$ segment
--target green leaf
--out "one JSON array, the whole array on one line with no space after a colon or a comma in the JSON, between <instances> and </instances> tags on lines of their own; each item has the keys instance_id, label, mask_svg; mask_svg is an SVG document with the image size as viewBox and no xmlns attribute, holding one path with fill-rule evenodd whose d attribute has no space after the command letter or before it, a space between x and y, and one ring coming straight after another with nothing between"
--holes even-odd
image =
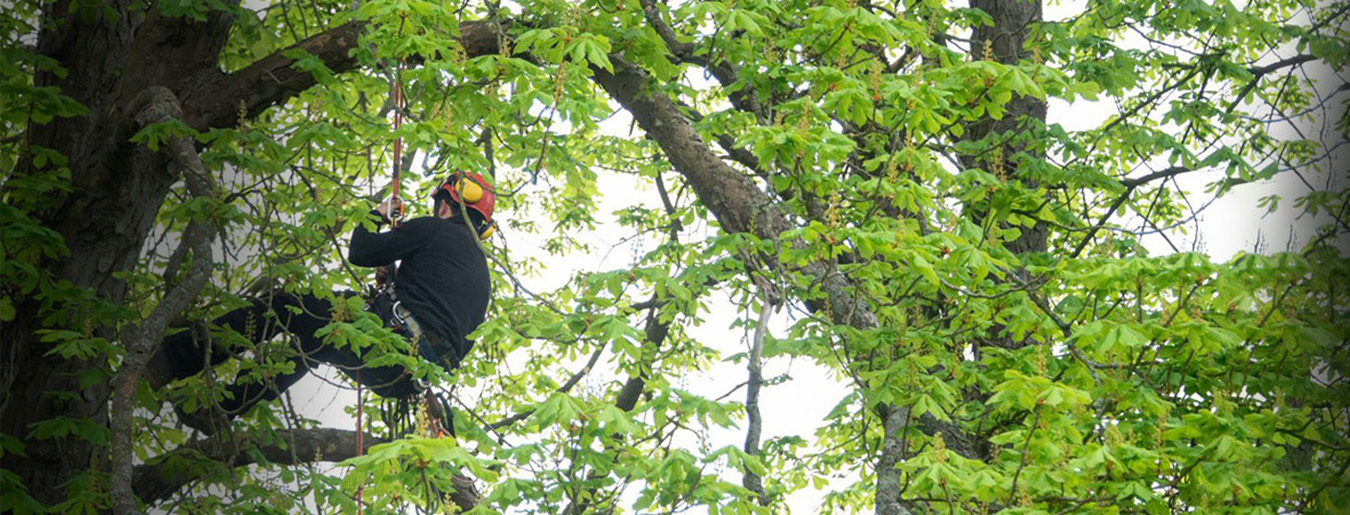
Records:
<instances>
[{"instance_id":1,"label":"green leaf","mask_svg":"<svg viewBox=\"0 0 1350 515\"><path fill-rule=\"evenodd\" d=\"M32 427L31 438L42 440L67 437L71 436L79 438L95 445L106 445L108 441L108 428L104 425L98 423L87 417L78 417L59 416L35 423Z\"/></svg>"},{"instance_id":2,"label":"green leaf","mask_svg":"<svg viewBox=\"0 0 1350 515\"><path fill-rule=\"evenodd\" d=\"M38 515L48 513L47 508L30 496L25 486L18 476L8 470L0 470L0 506L4 506L6 510L15 515Z\"/></svg>"},{"instance_id":3,"label":"green leaf","mask_svg":"<svg viewBox=\"0 0 1350 515\"><path fill-rule=\"evenodd\" d=\"M192 138L196 136L196 132L180 120L175 118L167 121L148 124L130 138L131 142L144 145L153 151L159 151L161 144L172 139L181 138Z\"/></svg>"}]
</instances>

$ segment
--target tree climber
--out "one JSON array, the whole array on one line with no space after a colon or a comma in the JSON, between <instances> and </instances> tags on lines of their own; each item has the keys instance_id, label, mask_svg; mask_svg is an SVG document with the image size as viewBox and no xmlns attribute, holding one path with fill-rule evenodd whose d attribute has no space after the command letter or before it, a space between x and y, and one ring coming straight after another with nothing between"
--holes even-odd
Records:
<instances>
[{"instance_id":1,"label":"tree climber","mask_svg":"<svg viewBox=\"0 0 1350 515\"><path fill-rule=\"evenodd\" d=\"M456 369L475 343L466 337L485 319L491 285L486 259L476 240L488 238L494 230L495 193L482 174L457 172L449 176L432 194L433 215L412 219L383 232L371 233L358 223L351 238L347 261L362 267L389 267L400 262L392 282L368 302L367 308L413 344L421 358L451 370ZM318 335L334 318L332 302L316 296L278 293L215 319L212 323L232 330L258 343L285 333L291 335L299 355L290 358L294 371L279 375L267 384L235 378L217 411L209 406L190 412L177 409L183 423L211 435L259 401L272 400L305 375L311 367L321 362L333 365L384 398L405 399L422 390L403 366L366 366L362 358L350 348L327 343ZM186 330L167 337L148 366L147 379L155 390L172 381L192 376L231 357L198 330ZM391 222L389 212L401 213L403 206L396 196L370 212L378 227ZM339 297L351 297L355 292L340 292Z\"/></svg>"}]
</instances>

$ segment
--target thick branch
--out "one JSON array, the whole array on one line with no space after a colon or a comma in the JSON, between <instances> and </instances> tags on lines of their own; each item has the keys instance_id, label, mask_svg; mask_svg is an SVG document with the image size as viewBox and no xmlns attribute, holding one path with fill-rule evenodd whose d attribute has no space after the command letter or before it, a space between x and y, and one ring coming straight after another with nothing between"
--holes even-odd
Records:
<instances>
[{"instance_id":1,"label":"thick branch","mask_svg":"<svg viewBox=\"0 0 1350 515\"><path fill-rule=\"evenodd\" d=\"M355 431L325 428L307 430L279 431L264 444L243 433L238 440L212 438L196 440L136 467L132 475L136 495L148 504L166 499L186 485L213 472L209 467L193 466L192 463L204 460L219 462L230 468L260 463L257 458L262 457L264 463L291 465L323 461L336 462L358 456L357 435ZM362 453L383 441L370 435L364 435ZM253 449L258 452L242 452Z\"/></svg>"},{"instance_id":2,"label":"thick branch","mask_svg":"<svg viewBox=\"0 0 1350 515\"><path fill-rule=\"evenodd\" d=\"M763 383L762 366L764 340L767 330L767 324L773 307L766 295L751 343L751 348L747 361L748 378L746 395L747 431L743 449L746 454L752 456L760 456L760 443L762 427L762 421L759 403L760 391ZM768 506L770 501L764 489L761 477L748 469L744 473L742 485L756 495L761 506Z\"/></svg>"},{"instance_id":3,"label":"thick branch","mask_svg":"<svg viewBox=\"0 0 1350 515\"><path fill-rule=\"evenodd\" d=\"M667 158L694 189L700 200L716 216L724 231L749 233L765 240L778 240L784 232L794 227L775 201L755 186L752 180L729 166L710 150L672 100L664 94L652 94L647 91L648 74L616 55L611 55L615 73L593 68L593 77L607 92L629 111L637 122L662 148ZM870 305L853 295L853 285L826 261L812 261L794 270L813 278L820 289L820 296L808 295L804 300L808 308L840 324L864 330L879 328L879 322ZM974 456L969 439L957 425L935 421L924 429L941 432L960 445L952 448L963 455ZM896 430L909 422L908 407L888 406L882 418L902 424ZM898 481L898 469L882 467L878 473ZM784 265L770 259L765 265L782 270ZM782 242L783 247L804 245L800 240Z\"/></svg>"},{"instance_id":4,"label":"thick branch","mask_svg":"<svg viewBox=\"0 0 1350 515\"><path fill-rule=\"evenodd\" d=\"M120 515L141 512L132 494L133 424L133 397L135 386L150 356L158 346L169 321L189 306L210 277L213 263L211 245L218 228L209 220L191 222L185 231L182 245L192 249L193 261L184 279L170 289L141 324L128 330L127 354L112 382L114 388L111 431L112 497L114 511ZM164 149L177 167L182 170L190 195L195 198L212 197L214 189L209 181L209 176L191 140L185 137L177 137L165 142ZM142 126L179 119L182 114L177 100L167 88L155 87L146 90L137 101L145 105L134 118Z\"/></svg>"},{"instance_id":5,"label":"thick branch","mask_svg":"<svg viewBox=\"0 0 1350 515\"><path fill-rule=\"evenodd\" d=\"M147 87L161 85L181 94L193 74L200 70L216 70L219 66L219 57L226 44L240 0L222 0L200 19L190 16L166 14L156 3L145 13L144 21L136 28L135 35L119 74L122 90L132 96Z\"/></svg>"},{"instance_id":6,"label":"thick branch","mask_svg":"<svg viewBox=\"0 0 1350 515\"><path fill-rule=\"evenodd\" d=\"M679 59L686 59L694 54L694 44L680 42L671 27L664 21L658 8L653 0L641 0L640 3L642 7L646 21L661 38L672 53Z\"/></svg>"},{"instance_id":7,"label":"thick branch","mask_svg":"<svg viewBox=\"0 0 1350 515\"><path fill-rule=\"evenodd\" d=\"M319 82L313 73L295 68L295 56L311 55L317 57L331 73L341 73L355 68L359 63L355 51L365 24L353 21L315 35L261 59L245 68L230 74L213 71L197 79L195 88L184 99L188 125L198 129L235 126L243 103L246 116L251 118L271 107L283 104ZM501 25L490 21L473 21L460 24L461 43L470 57L496 53L500 45Z\"/></svg>"},{"instance_id":8,"label":"thick branch","mask_svg":"<svg viewBox=\"0 0 1350 515\"><path fill-rule=\"evenodd\" d=\"M251 118L272 106L279 105L316 84L318 79L310 72L294 68L295 60L291 56L311 55L320 59L328 70L337 73L352 69L359 63L352 50L356 48L364 24L352 22L317 34L261 59L245 68L227 75L217 70L210 70L197 80L195 86L184 98L188 125L198 130L234 126L238 120L242 103L246 116Z\"/></svg>"},{"instance_id":9,"label":"thick branch","mask_svg":"<svg viewBox=\"0 0 1350 515\"><path fill-rule=\"evenodd\" d=\"M880 406L883 432L882 446L876 467L877 481L874 500L877 515L908 515L911 511L902 503L901 495L904 489L898 467L904 454L903 430L909 425L910 408L890 405Z\"/></svg>"},{"instance_id":10,"label":"thick branch","mask_svg":"<svg viewBox=\"0 0 1350 515\"><path fill-rule=\"evenodd\" d=\"M640 364L641 370L635 375L629 378L617 396L615 402L616 407L624 411L632 411L645 387L648 374L652 363L648 361ZM649 348L652 356L660 349L669 333L669 323L662 323L658 314L654 311L648 315L644 332L644 353Z\"/></svg>"},{"instance_id":11,"label":"thick branch","mask_svg":"<svg viewBox=\"0 0 1350 515\"><path fill-rule=\"evenodd\" d=\"M678 172L685 177L705 206L712 211L725 231L749 233L766 240L777 240L782 233L795 227L772 198L756 186L752 179L738 172L713 153L672 100L664 94L649 94L646 89L649 78L645 72L617 55L613 55L614 74L602 69L593 69L594 79L614 98L630 112L641 128L658 142L667 158ZM806 299L807 304L812 310L824 313L836 322L864 329L877 328L878 322L870 307L852 295L849 282L824 262L816 261L803 266L798 270L815 278L824 294L824 298Z\"/></svg>"},{"instance_id":12,"label":"thick branch","mask_svg":"<svg viewBox=\"0 0 1350 515\"><path fill-rule=\"evenodd\" d=\"M1301 54L1263 66L1249 68L1248 71L1258 78L1269 73L1282 68L1299 65L1316 60L1318 58L1310 54Z\"/></svg>"},{"instance_id":13,"label":"thick branch","mask_svg":"<svg viewBox=\"0 0 1350 515\"><path fill-rule=\"evenodd\" d=\"M715 134L716 140L731 159L739 163L757 175L764 176L766 175L764 171L760 169L760 163L757 157L751 151L737 146L737 141L731 136L727 134ZM685 108L685 112L689 113L690 119L695 123L701 122L704 118L697 110L687 105L681 104L681 107Z\"/></svg>"}]
</instances>

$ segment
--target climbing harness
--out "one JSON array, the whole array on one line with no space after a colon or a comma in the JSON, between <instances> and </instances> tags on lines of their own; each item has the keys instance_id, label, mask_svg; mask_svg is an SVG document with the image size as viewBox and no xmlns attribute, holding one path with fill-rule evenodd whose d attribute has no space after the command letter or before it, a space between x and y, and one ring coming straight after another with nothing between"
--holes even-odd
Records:
<instances>
[{"instance_id":1,"label":"climbing harness","mask_svg":"<svg viewBox=\"0 0 1350 515\"><path fill-rule=\"evenodd\" d=\"M442 335L427 331L417 322L415 317L399 300L395 291L391 289L381 294L387 296L391 304L389 310L395 330L402 331L421 357L425 360L434 363L447 369L453 369L457 367L459 361L454 348ZM427 385L421 385L424 391Z\"/></svg>"},{"instance_id":2,"label":"climbing harness","mask_svg":"<svg viewBox=\"0 0 1350 515\"><path fill-rule=\"evenodd\" d=\"M395 286L396 268L391 264L378 274L375 286L367 298L367 308L389 322L393 329L407 338L420 358L449 370L456 370L464 350L457 339L449 337L421 324L410 310L399 300ZM422 380L416 380L417 393L403 398L385 399L377 403L379 420L387 429L391 440L415 434L431 438L455 436L451 403L455 394L438 391ZM487 178L477 172L454 172L432 194L434 209L438 198L450 203L480 240L487 240L494 232L496 227L492 217L497 195ZM407 101L401 79L404 63L398 59L389 73L394 114L392 127L395 133L392 151L393 164L392 179L385 215L393 228L398 228L404 214L401 192L401 174L405 167L401 128ZM358 379L357 445L362 448L365 419L363 415L364 395ZM429 485L428 503L448 502L448 496L433 485ZM362 490L359 486L356 493L359 514L363 509ZM470 217L469 211L475 212L482 216Z\"/></svg>"}]
</instances>

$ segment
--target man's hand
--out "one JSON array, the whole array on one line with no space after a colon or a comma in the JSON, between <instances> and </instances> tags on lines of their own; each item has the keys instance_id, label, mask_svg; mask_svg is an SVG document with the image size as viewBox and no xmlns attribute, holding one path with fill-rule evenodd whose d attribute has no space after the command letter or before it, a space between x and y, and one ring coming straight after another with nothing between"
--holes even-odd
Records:
<instances>
[{"instance_id":1,"label":"man's hand","mask_svg":"<svg viewBox=\"0 0 1350 515\"><path fill-rule=\"evenodd\" d=\"M397 218L401 219L404 212L404 205L401 199L402 198L394 197L379 204L376 209L377 212L386 219L391 220ZM392 217L390 216L391 204L395 215Z\"/></svg>"}]
</instances>

